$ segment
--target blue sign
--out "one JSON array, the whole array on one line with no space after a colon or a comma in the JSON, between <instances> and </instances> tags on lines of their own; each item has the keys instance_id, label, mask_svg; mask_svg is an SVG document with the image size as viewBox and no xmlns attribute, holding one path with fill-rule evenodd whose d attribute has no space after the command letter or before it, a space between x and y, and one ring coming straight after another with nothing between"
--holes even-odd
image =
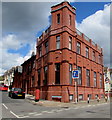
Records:
<instances>
[{"instance_id":1,"label":"blue sign","mask_svg":"<svg viewBox=\"0 0 112 120\"><path fill-rule=\"evenodd\" d=\"M72 71L72 78L79 78L79 70L74 70L76 71Z\"/></svg>"}]
</instances>

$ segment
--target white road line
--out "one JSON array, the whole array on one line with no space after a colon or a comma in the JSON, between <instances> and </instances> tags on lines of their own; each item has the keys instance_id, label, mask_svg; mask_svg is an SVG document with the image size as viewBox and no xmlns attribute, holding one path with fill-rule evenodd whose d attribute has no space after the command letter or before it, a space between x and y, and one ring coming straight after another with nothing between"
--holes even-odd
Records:
<instances>
[{"instance_id":1,"label":"white road line","mask_svg":"<svg viewBox=\"0 0 112 120\"><path fill-rule=\"evenodd\" d=\"M53 111L49 111L46 113L55 113Z\"/></svg>"},{"instance_id":2,"label":"white road line","mask_svg":"<svg viewBox=\"0 0 112 120\"><path fill-rule=\"evenodd\" d=\"M2 104L7 110L8 108L5 104Z\"/></svg>"},{"instance_id":3,"label":"white road line","mask_svg":"<svg viewBox=\"0 0 112 120\"><path fill-rule=\"evenodd\" d=\"M42 111L42 113L47 113L49 111ZM52 112L53 112L53 111L52 110Z\"/></svg>"},{"instance_id":4,"label":"white road line","mask_svg":"<svg viewBox=\"0 0 112 120\"><path fill-rule=\"evenodd\" d=\"M27 113L30 115L38 113L36 112L31 112L33 113Z\"/></svg>"},{"instance_id":5,"label":"white road line","mask_svg":"<svg viewBox=\"0 0 112 120\"><path fill-rule=\"evenodd\" d=\"M25 118L30 116L21 116L23 117L18 117L21 118Z\"/></svg>"},{"instance_id":6,"label":"white road line","mask_svg":"<svg viewBox=\"0 0 112 120\"><path fill-rule=\"evenodd\" d=\"M16 118L20 118L20 117L11 111L9 112L14 115Z\"/></svg>"},{"instance_id":7,"label":"white road line","mask_svg":"<svg viewBox=\"0 0 112 120\"><path fill-rule=\"evenodd\" d=\"M39 114L35 114L34 116L42 115L42 113L37 113Z\"/></svg>"}]
</instances>

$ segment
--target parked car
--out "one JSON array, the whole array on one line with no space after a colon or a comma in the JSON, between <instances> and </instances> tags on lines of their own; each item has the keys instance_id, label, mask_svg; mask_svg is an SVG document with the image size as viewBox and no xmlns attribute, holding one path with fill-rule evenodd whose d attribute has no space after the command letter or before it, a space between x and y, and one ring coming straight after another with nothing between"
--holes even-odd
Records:
<instances>
[{"instance_id":1,"label":"parked car","mask_svg":"<svg viewBox=\"0 0 112 120\"><path fill-rule=\"evenodd\" d=\"M0 85L0 91L7 91L8 90L8 86L2 85Z\"/></svg>"},{"instance_id":2,"label":"parked car","mask_svg":"<svg viewBox=\"0 0 112 120\"><path fill-rule=\"evenodd\" d=\"M13 88L9 91L9 95L8 93L9 97L14 98L21 98L25 99L25 93L23 89L21 88Z\"/></svg>"}]
</instances>

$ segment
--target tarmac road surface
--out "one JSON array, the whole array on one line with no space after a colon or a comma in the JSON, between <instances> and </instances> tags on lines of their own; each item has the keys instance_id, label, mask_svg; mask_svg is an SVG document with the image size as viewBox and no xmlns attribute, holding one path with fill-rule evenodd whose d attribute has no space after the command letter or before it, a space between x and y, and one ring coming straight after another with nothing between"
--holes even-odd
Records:
<instances>
[{"instance_id":1,"label":"tarmac road surface","mask_svg":"<svg viewBox=\"0 0 112 120\"><path fill-rule=\"evenodd\" d=\"M2 118L110 118L110 103L95 104L82 106L78 106L65 108L57 107L49 107L36 105L29 102L28 101L27 99L12 99L9 97L7 92L3 92L2 95Z\"/></svg>"}]
</instances>

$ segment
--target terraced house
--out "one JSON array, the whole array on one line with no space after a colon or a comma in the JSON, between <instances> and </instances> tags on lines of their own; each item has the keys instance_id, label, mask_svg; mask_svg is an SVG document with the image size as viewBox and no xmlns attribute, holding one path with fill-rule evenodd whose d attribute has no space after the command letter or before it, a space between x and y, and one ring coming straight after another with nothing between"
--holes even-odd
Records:
<instances>
[{"instance_id":1,"label":"terraced house","mask_svg":"<svg viewBox=\"0 0 112 120\"><path fill-rule=\"evenodd\" d=\"M98 96L101 98L104 94L104 87L103 66L103 50L95 43L85 35L78 30L77 31L75 23L76 15L76 9L73 7L67 2L63 2L61 3L51 7L51 16L52 21L50 27L45 31L42 34L37 40L36 66L35 77L36 83L35 81L35 86L38 86L40 90L42 100L43 99L54 100L58 100L62 102L66 102L75 101L76 97L79 100L86 100L89 95L90 99L94 99ZM72 78L72 71L75 69L79 70L79 77L77 80L77 88L75 82Z\"/></svg>"}]
</instances>

